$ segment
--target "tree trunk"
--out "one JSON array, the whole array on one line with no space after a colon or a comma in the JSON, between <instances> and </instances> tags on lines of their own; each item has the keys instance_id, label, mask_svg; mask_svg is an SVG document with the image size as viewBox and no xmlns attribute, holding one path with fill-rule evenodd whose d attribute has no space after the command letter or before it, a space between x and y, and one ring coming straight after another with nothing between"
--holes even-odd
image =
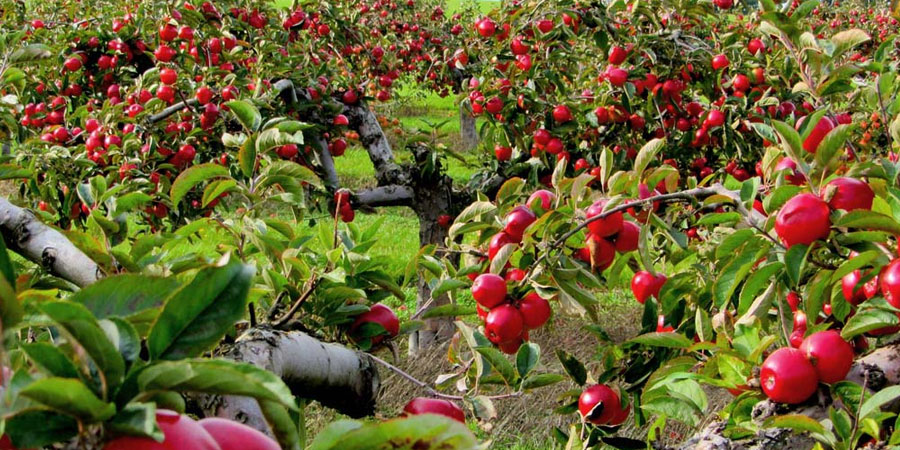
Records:
<instances>
[{"instance_id":1,"label":"tree trunk","mask_svg":"<svg viewBox=\"0 0 900 450\"><path fill-rule=\"evenodd\" d=\"M476 120L468 104L464 102L461 102L459 108L460 133L461 145L461 150L470 150L476 148L479 142L479 138L476 126Z\"/></svg>"},{"instance_id":2,"label":"tree trunk","mask_svg":"<svg viewBox=\"0 0 900 450\"><path fill-rule=\"evenodd\" d=\"M445 246L449 231L438 224L438 218L452 210L452 179L442 174L441 168L437 166L430 174L414 173L413 199L412 206L419 220L419 228L420 248L433 243L438 246ZM424 328L410 334L408 354L414 355L436 343L451 338L455 331L452 318L426 318ZM420 277L417 283L417 295L416 310L417 314L433 307L450 303L449 295L445 294L436 299L432 298L431 289L424 277ZM425 158L430 157L430 150L423 147L414 147L412 152L418 167L423 167Z\"/></svg>"}]
</instances>

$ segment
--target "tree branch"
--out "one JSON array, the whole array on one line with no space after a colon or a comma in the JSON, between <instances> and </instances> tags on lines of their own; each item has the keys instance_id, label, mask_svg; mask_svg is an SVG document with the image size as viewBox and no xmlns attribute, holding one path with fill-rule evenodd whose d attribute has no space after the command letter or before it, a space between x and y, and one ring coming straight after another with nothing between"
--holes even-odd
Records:
<instances>
[{"instance_id":1,"label":"tree branch","mask_svg":"<svg viewBox=\"0 0 900 450\"><path fill-rule=\"evenodd\" d=\"M352 127L359 133L361 142L366 149L374 166L376 178L380 185L401 184L408 184L409 176L400 166L395 163L393 154L389 143L374 113L363 102L356 105L346 105L344 110Z\"/></svg>"},{"instance_id":2,"label":"tree branch","mask_svg":"<svg viewBox=\"0 0 900 450\"><path fill-rule=\"evenodd\" d=\"M179 112L184 109L188 108L192 108L198 105L199 101L196 99L192 98L187 100L176 103L164 109L158 113L150 116L148 120L150 124L154 124L169 117L174 114Z\"/></svg>"},{"instance_id":3,"label":"tree branch","mask_svg":"<svg viewBox=\"0 0 900 450\"><path fill-rule=\"evenodd\" d=\"M99 266L76 247L61 233L39 221L32 212L14 205L5 198L0 198L0 230L8 248L44 268L54 275L67 280L80 287L87 286L102 277L102 272Z\"/></svg>"},{"instance_id":4,"label":"tree branch","mask_svg":"<svg viewBox=\"0 0 900 450\"><path fill-rule=\"evenodd\" d=\"M397 206L410 206L414 196L413 190L407 186L390 185L388 186L381 186L356 192L351 197L351 204L370 207Z\"/></svg>"}]
</instances>

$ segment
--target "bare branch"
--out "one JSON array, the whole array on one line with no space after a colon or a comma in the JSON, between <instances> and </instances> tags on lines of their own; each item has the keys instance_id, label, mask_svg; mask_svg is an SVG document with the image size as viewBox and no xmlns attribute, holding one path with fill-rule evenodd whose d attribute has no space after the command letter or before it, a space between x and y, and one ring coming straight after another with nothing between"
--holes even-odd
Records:
<instances>
[{"instance_id":1,"label":"bare branch","mask_svg":"<svg viewBox=\"0 0 900 450\"><path fill-rule=\"evenodd\" d=\"M390 186L382 186L360 191L351 196L351 204L372 207L395 206L410 206L414 196L414 192L410 187L406 186L388 185Z\"/></svg>"}]
</instances>

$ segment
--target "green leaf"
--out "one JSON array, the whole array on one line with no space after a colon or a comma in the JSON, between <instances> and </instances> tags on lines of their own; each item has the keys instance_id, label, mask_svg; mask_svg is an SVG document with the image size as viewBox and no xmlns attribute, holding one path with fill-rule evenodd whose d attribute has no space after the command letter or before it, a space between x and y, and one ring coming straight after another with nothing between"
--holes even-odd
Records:
<instances>
[{"instance_id":1,"label":"green leaf","mask_svg":"<svg viewBox=\"0 0 900 450\"><path fill-rule=\"evenodd\" d=\"M52 55L51 49L46 45L38 43L26 45L14 51L9 57L8 61L13 64L17 63L30 62L48 58Z\"/></svg>"},{"instance_id":2,"label":"green leaf","mask_svg":"<svg viewBox=\"0 0 900 450\"><path fill-rule=\"evenodd\" d=\"M71 297L71 301L82 304L95 316L99 319L114 317L126 318L151 309L159 308L170 295L178 288L179 284L175 278L166 278L132 274L124 274L104 278L80 290Z\"/></svg>"},{"instance_id":3,"label":"green leaf","mask_svg":"<svg viewBox=\"0 0 900 450\"><path fill-rule=\"evenodd\" d=\"M842 153L848 137L853 129L852 125L843 124L837 126L825 136L819 145L815 157L816 164L820 171L824 171L833 163L834 159Z\"/></svg>"},{"instance_id":4,"label":"green leaf","mask_svg":"<svg viewBox=\"0 0 900 450\"><path fill-rule=\"evenodd\" d=\"M780 121L773 121L773 125L781 138L783 147L787 155L791 157L796 162L802 173L808 173L808 168L802 157L803 153L802 141L798 132L792 126Z\"/></svg>"},{"instance_id":5,"label":"green leaf","mask_svg":"<svg viewBox=\"0 0 900 450\"><path fill-rule=\"evenodd\" d=\"M787 428L799 432L806 432L822 434L826 431L823 425L814 419L804 415L794 414L769 417L763 424L763 428Z\"/></svg>"},{"instance_id":6,"label":"green leaf","mask_svg":"<svg viewBox=\"0 0 900 450\"><path fill-rule=\"evenodd\" d=\"M89 310L80 304L66 301L54 301L41 304L40 309L57 324L68 332L71 336L84 350L94 363L105 375L106 383L109 388L115 387L122 381L125 371L125 364L124 360Z\"/></svg>"},{"instance_id":7,"label":"green leaf","mask_svg":"<svg viewBox=\"0 0 900 450\"><path fill-rule=\"evenodd\" d=\"M106 425L110 430L118 434L143 437L147 437L161 442L165 437L163 433L157 424L156 417L156 409L157 407L155 403L129 403L110 420Z\"/></svg>"},{"instance_id":8,"label":"green leaf","mask_svg":"<svg viewBox=\"0 0 900 450\"><path fill-rule=\"evenodd\" d=\"M839 32L832 36L831 40L835 47L833 54L836 57L844 52L870 40L870 36L865 32L855 27L854 29L846 30Z\"/></svg>"},{"instance_id":9,"label":"green leaf","mask_svg":"<svg viewBox=\"0 0 900 450\"><path fill-rule=\"evenodd\" d=\"M674 332L651 332L635 337L625 343L637 344L656 347L675 348L687 348L692 345L692 341L680 333Z\"/></svg>"},{"instance_id":10,"label":"green leaf","mask_svg":"<svg viewBox=\"0 0 900 450\"><path fill-rule=\"evenodd\" d=\"M415 443L416 450L439 450L443 449L466 450L477 450L481 448L475 438L465 425L445 416L430 414L423 414L385 421L363 424L353 421L340 421L332 423L321 432L306 450L363 450L397 448L398 443L408 442ZM412 448L407 444L402 446Z\"/></svg>"},{"instance_id":11,"label":"green leaf","mask_svg":"<svg viewBox=\"0 0 900 450\"><path fill-rule=\"evenodd\" d=\"M270 164L260 178L258 185L258 189L262 189L277 184L283 187L288 186L292 183L300 187L305 183L319 188L323 187L321 181L317 175L310 169L291 161L279 160Z\"/></svg>"},{"instance_id":12,"label":"green leaf","mask_svg":"<svg viewBox=\"0 0 900 450\"><path fill-rule=\"evenodd\" d=\"M137 361L140 355L141 347L141 340L135 327L128 322L121 318L113 317L113 318L101 320L100 325L106 334L108 339L112 342L120 354L129 365Z\"/></svg>"},{"instance_id":13,"label":"green leaf","mask_svg":"<svg viewBox=\"0 0 900 450\"><path fill-rule=\"evenodd\" d=\"M847 275L858 269L864 267L879 256L879 252L874 250L869 250L861 253L854 257L844 261L832 275L831 279L833 284L837 282Z\"/></svg>"},{"instance_id":14,"label":"green leaf","mask_svg":"<svg viewBox=\"0 0 900 450\"><path fill-rule=\"evenodd\" d=\"M725 212L723 213L717 213L705 214L697 221L696 225L701 226L719 225L725 223L729 223L734 224L741 220L741 214L737 212Z\"/></svg>"},{"instance_id":15,"label":"green leaf","mask_svg":"<svg viewBox=\"0 0 900 450\"><path fill-rule=\"evenodd\" d=\"M40 409L29 409L17 413L6 419L6 433L10 438L14 446L18 448L41 448L56 443L65 442L76 436L79 430L78 423L75 419L59 412Z\"/></svg>"},{"instance_id":16,"label":"green leaf","mask_svg":"<svg viewBox=\"0 0 900 450\"><path fill-rule=\"evenodd\" d=\"M21 343L20 348L24 351L28 358L54 377L67 378L79 378L77 367L57 346L47 342Z\"/></svg>"},{"instance_id":17,"label":"green leaf","mask_svg":"<svg viewBox=\"0 0 900 450\"><path fill-rule=\"evenodd\" d=\"M116 198L116 206L114 215L132 211L148 203L152 200L152 197L145 193L141 192L131 192Z\"/></svg>"},{"instance_id":18,"label":"green leaf","mask_svg":"<svg viewBox=\"0 0 900 450\"><path fill-rule=\"evenodd\" d=\"M465 287L471 284L460 280L450 278L441 280L435 288L431 291L432 298L437 298L446 293L451 291Z\"/></svg>"},{"instance_id":19,"label":"green leaf","mask_svg":"<svg viewBox=\"0 0 900 450\"><path fill-rule=\"evenodd\" d=\"M104 421L112 417L115 413L116 409L114 404L105 402L96 397L92 391L79 380L53 377L36 380L22 389L19 394L60 412L67 414L87 423L95 423Z\"/></svg>"},{"instance_id":20,"label":"green leaf","mask_svg":"<svg viewBox=\"0 0 900 450\"><path fill-rule=\"evenodd\" d=\"M884 405L892 401L900 396L900 386L892 386L883 389L874 394L861 405L858 417L860 419L864 419L875 413L880 412L880 408Z\"/></svg>"},{"instance_id":21,"label":"green leaf","mask_svg":"<svg viewBox=\"0 0 900 450\"><path fill-rule=\"evenodd\" d=\"M634 168L634 172L639 176L641 175L649 164L666 145L666 139L654 138L645 144L638 153L635 159Z\"/></svg>"},{"instance_id":22,"label":"green leaf","mask_svg":"<svg viewBox=\"0 0 900 450\"><path fill-rule=\"evenodd\" d=\"M292 450L300 450L301 441L297 424L291 415L288 409L282 404L268 400L257 400L260 408L268 424L270 425L277 440L283 449ZM301 410L298 414L304 414Z\"/></svg>"},{"instance_id":23,"label":"green leaf","mask_svg":"<svg viewBox=\"0 0 900 450\"><path fill-rule=\"evenodd\" d=\"M257 156L255 143L256 139L256 135L251 135L243 144L239 150L238 157L238 164L243 174L247 177L253 176L256 165Z\"/></svg>"},{"instance_id":24,"label":"green leaf","mask_svg":"<svg viewBox=\"0 0 900 450\"><path fill-rule=\"evenodd\" d=\"M746 312L756 295L765 287L773 282L772 278L779 272L784 269L784 264L777 262L773 262L757 268L746 280L740 294L738 306L738 315L742 315Z\"/></svg>"},{"instance_id":25,"label":"green leaf","mask_svg":"<svg viewBox=\"0 0 900 450\"><path fill-rule=\"evenodd\" d=\"M521 345L516 356L516 368L520 378L524 378L532 371L539 361L540 357L540 347L535 343L526 342Z\"/></svg>"},{"instance_id":26,"label":"green leaf","mask_svg":"<svg viewBox=\"0 0 900 450\"><path fill-rule=\"evenodd\" d=\"M448 304L430 308L421 316L424 319L439 317L455 317L459 316L472 315L476 313L476 309L474 307L455 304Z\"/></svg>"},{"instance_id":27,"label":"green leaf","mask_svg":"<svg viewBox=\"0 0 900 450\"><path fill-rule=\"evenodd\" d=\"M809 247L809 246L802 244L795 244L784 254L784 262L787 275L791 282L793 288L799 284L802 269L805 264Z\"/></svg>"},{"instance_id":28,"label":"green leaf","mask_svg":"<svg viewBox=\"0 0 900 450\"><path fill-rule=\"evenodd\" d=\"M206 163L193 166L182 172L172 183L170 194L170 199L174 207L177 206L186 194L193 188L199 184L210 179L229 176L229 172L227 168L221 165L213 163Z\"/></svg>"},{"instance_id":29,"label":"green leaf","mask_svg":"<svg viewBox=\"0 0 900 450\"><path fill-rule=\"evenodd\" d=\"M252 132L257 131L262 122L262 118L260 112L255 106L248 102L240 100L235 100L224 103L235 116L245 129Z\"/></svg>"},{"instance_id":30,"label":"green leaf","mask_svg":"<svg viewBox=\"0 0 900 450\"><path fill-rule=\"evenodd\" d=\"M856 210L848 213L836 221L834 225L838 227L857 228L865 229L871 231L882 231L889 232L893 234L900 234L900 224L891 217L877 212L866 210Z\"/></svg>"},{"instance_id":31,"label":"green leaf","mask_svg":"<svg viewBox=\"0 0 900 450\"><path fill-rule=\"evenodd\" d=\"M587 377L587 372L583 364L574 356L563 350L560 349L556 351L556 355L566 372L573 380L577 385L582 386L586 383Z\"/></svg>"},{"instance_id":32,"label":"green leaf","mask_svg":"<svg viewBox=\"0 0 900 450\"><path fill-rule=\"evenodd\" d=\"M514 382L516 377L516 370L512 365L500 351L493 347L476 347L475 350L484 357L488 362L500 375L507 384L511 386Z\"/></svg>"},{"instance_id":33,"label":"green leaf","mask_svg":"<svg viewBox=\"0 0 900 450\"><path fill-rule=\"evenodd\" d=\"M900 321L895 313L881 309L870 308L859 311L849 319L841 331L841 335L845 340L849 340L863 333L885 327L897 325Z\"/></svg>"},{"instance_id":34,"label":"green leaf","mask_svg":"<svg viewBox=\"0 0 900 450\"><path fill-rule=\"evenodd\" d=\"M543 374L538 374L530 376L524 379L522 383L522 388L526 390L533 389L550 385L563 381L566 378L559 374L549 373L545 373Z\"/></svg>"},{"instance_id":35,"label":"green leaf","mask_svg":"<svg viewBox=\"0 0 900 450\"><path fill-rule=\"evenodd\" d=\"M201 204L204 209L213 201L218 198L223 194L231 191L236 190L237 182L233 179L230 178L226 179L213 181L207 185L202 196Z\"/></svg>"},{"instance_id":36,"label":"green leaf","mask_svg":"<svg viewBox=\"0 0 900 450\"><path fill-rule=\"evenodd\" d=\"M178 291L166 303L151 330L147 342L151 359L177 359L198 355L216 345L225 334L246 312L247 296L255 269L240 263L235 257L222 266L206 268L200 271L190 283Z\"/></svg>"},{"instance_id":37,"label":"green leaf","mask_svg":"<svg viewBox=\"0 0 900 450\"><path fill-rule=\"evenodd\" d=\"M138 384L141 391L159 391L196 392L223 395L238 395L276 402L291 409L297 409L293 394L281 378L273 373L254 365L221 359L183 359L185 360L160 362L153 364L142 371L138 378Z\"/></svg>"}]
</instances>

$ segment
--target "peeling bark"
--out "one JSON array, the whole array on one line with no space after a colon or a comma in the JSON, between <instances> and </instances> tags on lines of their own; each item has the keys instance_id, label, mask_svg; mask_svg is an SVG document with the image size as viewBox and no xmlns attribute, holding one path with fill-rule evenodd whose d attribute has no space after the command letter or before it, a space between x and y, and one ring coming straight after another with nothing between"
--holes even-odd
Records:
<instances>
[{"instance_id":1,"label":"peeling bark","mask_svg":"<svg viewBox=\"0 0 900 450\"><path fill-rule=\"evenodd\" d=\"M394 156L389 143L374 113L363 102L357 105L345 107L345 113L349 120L351 127L359 133L361 142L368 153L370 159L374 165L375 175L379 185L402 184L408 184L410 180L409 174L394 162Z\"/></svg>"},{"instance_id":2,"label":"peeling bark","mask_svg":"<svg viewBox=\"0 0 900 450\"><path fill-rule=\"evenodd\" d=\"M54 275L69 281L80 287L86 286L101 278L102 273L98 265L70 242L63 234L41 222L32 212L14 205L4 198L0 198L0 230L8 248L44 268Z\"/></svg>"},{"instance_id":3,"label":"peeling bark","mask_svg":"<svg viewBox=\"0 0 900 450\"><path fill-rule=\"evenodd\" d=\"M231 359L256 365L280 376L296 396L315 400L344 414L356 418L373 414L380 385L380 378L374 362L368 355L336 344L324 343L302 332L285 332L257 329L253 329L244 334L224 356ZM251 398L235 396L203 396L198 402L208 416L224 417L239 421L271 435L271 431L264 418L257 402Z\"/></svg>"}]
</instances>

